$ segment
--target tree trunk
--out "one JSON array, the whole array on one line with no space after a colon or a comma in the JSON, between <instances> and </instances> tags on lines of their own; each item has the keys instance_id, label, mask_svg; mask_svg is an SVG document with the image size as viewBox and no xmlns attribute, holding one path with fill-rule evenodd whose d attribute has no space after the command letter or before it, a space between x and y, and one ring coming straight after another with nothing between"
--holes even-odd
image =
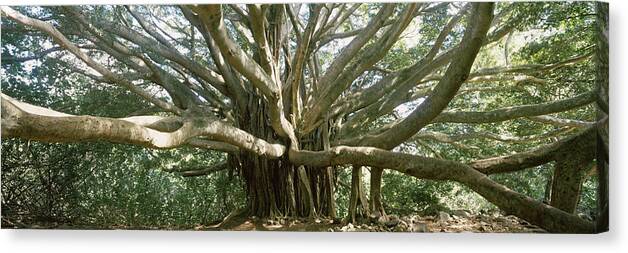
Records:
<instances>
[{"instance_id":1,"label":"tree trunk","mask_svg":"<svg viewBox=\"0 0 628 253\"><path fill-rule=\"evenodd\" d=\"M331 218L335 217L335 204L333 184L335 176L333 168L315 168L304 166L295 166L287 159L269 159L244 151L232 158L232 166L237 167L243 177L246 189L248 206L251 215L270 218L287 216L296 217L312 217L320 215ZM269 141L276 142L280 141L267 120L266 109L262 100L257 97L251 99L247 108L247 112L241 114L240 127L246 130L255 136ZM323 148L319 138L308 136L303 138L315 141L305 143L303 148L318 150ZM313 134L319 134L318 130Z\"/></svg>"},{"instance_id":2,"label":"tree trunk","mask_svg":"<svg viewBox=\"0 0 628 253\"><path fill-rule=\"evenodd\" d=\"M609 230L609 171L608 156L605 152L604 145L600 138L598 138L598 153L597 158L598 180L597 205L596 230L597 233L605 232Z\"/></svg>"},{"instance_id":3,"label":"tree trunk","mask_svg":"<svg viewBox=\"0 0 628 253\"><path fill-rule=\"evenodd\" d=\"M356 217L369 217L369 207L368 203L362 182L362 166L353 166L352 172L351 189L350 199L349 204L347 221L351 223L356 223Z\"/></svg>"},{"instance_id":4,"label":"tree trunk","mask_svg":"<svg viewBox=\"0 0 628 253\"><path fill-rule=\"evenodd\" d=\"M544 190L544 194L543 203L548 204L551 202L552 187L554 176L553 178L553 174L550 173L548 176L546 184Z\"/></svg>"},{"instance_id":5,"label":"tree trunk","mask_svg":"<svg viewBox=\"0 0 628 253\"><path fill-rule=\"evenodd\" d=\"M590 138L585 138L578 142L573 142L572 145L568 146L554 155L555 165L551 195L550 205L569 213L574 213L578 204L580 196L582 184L586 178L592 162L595 157L595 150L591 148L592 144L595 140L594 135L586 135Z\"/></svg>"},{"instance_id":6,"label":"tree trunk","mask_svg":"<svg viewBox=\"0 0 628 253\"><path fill-rule=\"evenodd\" d=\"M591 160L581 156L569 156L556 161L551 192L551 205L568 213L575 213L580 197L582 184L586 177Z\"/></svg>"},{"instance_id":7,"label":"tree trunk","mask_svg":"<svg viewBox=\"0 0 628 253\"><path fill-rule=\"evenodd\" d=\"M609 53L609 15L608 3L596 2L597 23L596 28L597 41L596 64L596 85L598 90L597 103L597 118L598 122L597 133L597 154L596 158L598 173L598 188L596 228L596 232L604 232L609 230L609 159L608 155L609 141L609 86L609 71L608 67Z\"/></svg>"},{"instance_id":8,"label":"tree trunk","mask_svg":"<svg viewBox=\"0 0 628 253\"><path fill-rule=\"evenodd\" d=\"M372 214L378 217L381 216L386 216L385 211L382 204L381 195L381 186L383 171L383 169L374 167L371 169L370 182L370 210Z\"/></svg>"}]
</instances>

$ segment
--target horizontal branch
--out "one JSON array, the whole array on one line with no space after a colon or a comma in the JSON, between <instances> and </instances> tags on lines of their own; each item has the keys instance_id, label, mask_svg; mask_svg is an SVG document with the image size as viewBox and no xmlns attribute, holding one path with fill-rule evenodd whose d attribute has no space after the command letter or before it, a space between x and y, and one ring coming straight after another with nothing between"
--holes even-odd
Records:
<instances>
[{"instance_id":1,"label":"horizontal branch","mask_svg":"<svg viewBox=\"0 0 628 253\"><path fill-rule=\"evenodd\" d=\"M532 150L511 155L496 157L474 161L469 165L473 168L487 175L491 174L512 172L545 164L555 160L558 155L565 152L569 153L573 150L581 149L587 151L580 154L594 154L596 146L595 131L596 127L589 127L589 128L568 138Z\"/></svg>"},{"instance_id":2,"label":"horizontal branch","mask_svg":"<svg viewBox=\"0 0 628 253\"><path fill-rule=\"evenodd\" d=\"M548 64L529 64L516 66L500 67L481 69L469 74L469 78L465 81L468 83L495 81L503 80L506 78L498 75L509 74L520 74L514 77L516 82L524 81L528 81L541 83L545 83L546 81L527 74L551 71L563 67L572 65L589 59L592 55L592 53L585 53L587 54L580 55L554 63ZM443 76L439 75L432 75L420 80L423 82L440 80Z\"/></svg>"},{"instance_id":3,"label":"horizontal branch","mask_svg":"<svg viewBox=\"0 0 628 253\"><path fill-rule=\"evenodd\" d=\"M9 64L25 62L33 60L41 59L49 54L60 51L64 50L64 48L60 47L51 47L51 48L38 52L37 52L30 56L20 57L5 55L2 56L2 64Z\"/></svg>"},{"instance_id":4,"label":"horizontal branch","mask_svg":"<svg viewBox=\"0 0 628 253\"><path fill-rule=\"evenodd\" d=\"M544 115L566 111L592 103L596 94L593 92L588 92L572 98L539 104L508 107L484 112L442 112L429 124L436 123L469 123L473 124L484 123L489 123L505 121L523 117L529 118L540 115L544 117L534 119L537 121L546 121L543 123L550 123L554 125L560 126L583 127L590 126L595 123L557 119L555 118L551 119ZM368 135L376 135L390 129L402 120L398 120L375 130ZM351 139L340 139L334 143L344 145L355 143L356 138ZM357 127L345 124L343 127Z\"/></svg>"},{"instance_id":5,"label":"horizontal branch","mask_svg":"<svg viewBox=\"0 0 628 253\"><path fill-rule=\"evenodd\" d=\"M454 135L449 135L442 133L438 132L426 131L422 131L416 134L413 138L434 140L436 141L446 143L453 143L465 140L472 139L489 139L502 142L515 143L523 143L545 139L559 135L571 130L572 128L560 128L543 134L535 135L523 136L521 137L517 136L503 135L497 134L490 132L478 132L466 133Z\"/></svg>"},{"instance_id":6,"label":"horizontal branch","mask_svg":"<svg viewBox=\"0 0 628 253\"><path fill-rule=\"evenodd\" d=\"M482 69L475 72L470 75L470 77L493 75L503 73L530 73L547 71L551 71L561 67L572 65L586 60L590 58L594 54L591 52L585 54L576 56L559 62L548 64L530 64L517 66L501 67Z\"/></svg>"},{"instance_id":7,"label":"horizontal branch","mask_svg":"<svg viewBox=\"0 0 628 253\"><path fill-rule=\"evenodd\" d=\"M189 146L206 149L209 149L223 152L232 153L236 153L240 152L240 150L237 146L223 142L218 141L214 141L198 138L192 138L185 143Z\"/></svg>"},{"instance_id":8,"label":"horizontal branch","mask_svg":"<svg viewBox=\"0 0 628 253\"><path fill-rule=\"evenodd\" d=\"M482 112L443 112L435 118L433 122L468 123L485 123L505 121L517 118L524 117L543 115L566 111L592 103L595 99L595 92L587 92L572 98L550 102L531 105L525 105L502 108L490 111Z\"/></svg>"},{"instance_id":9,"label":"horizontal branch","mask_svg":"<svg viewBox=\"0 0 628 253\"><path fill-rule=\"evenodd\" d=\"M571 119L565 119L554 117L547 115L539 115L541 116L537 116L527 117L528 119L533 121L552 125L561 127L565 126L572 127L588 127L592 126L596 124L595 122L591 122Z\"/></svg>"},{"instance_id":10,"label":"horizontal branch","mask_svg":"<svg viewBox=\"0 0 628 253\"><path fill-rule=\"evenodd\" d=\"M211 147L213 143L202 142L194 138L203 136L215 141L224 142L261 156L276 158L282 156L285 151L285 146L278 144L271 144L248 133L218 120L214 120L206 118L162 118L154 116L135 117L119 119L102 117L70 115L20 102L2 93L2 138L15 137L48 142L65 142L104 141L136 145L150 148L167 149L187 145ZM229 146L221 145L221 149L235 150ZM177 130L172 129L175 124L182 124Z\"/></svg>"},{"instance_id":11,"label":"horizontal branch","mask_svg":"<svg viewBox=\"0 0 628 253\"><path fill-rule=\"evenodd\" d=\"M289 160L295 164L317 167L321 167L348 164L385 168L389 168L420 179L443 180L451 180L459 182L467 186L503 210L539 226L551 232L574 233L593 233L593 224L574 215L542 203L531 198L511 190L493 181L484 174L467 165L451 161L387 151L381 149L366 147L358 147L336 146L327 151L305 151L289 150Z\"/></svg>"},{"instance_id":12,"label":"horizontal branch","mask_svg":"<svg viewBox=\"0 0 628 253\"><path fill-rule=\"evenodd\" d=\"M212 166L201 168L173 168L163 169L163 171L167 172L176 173L184 177L192 177L208 175L217 172L221 171L226 170L229 168L227 162L222 162L220 163Z\"/></svg>"}]
</instances>

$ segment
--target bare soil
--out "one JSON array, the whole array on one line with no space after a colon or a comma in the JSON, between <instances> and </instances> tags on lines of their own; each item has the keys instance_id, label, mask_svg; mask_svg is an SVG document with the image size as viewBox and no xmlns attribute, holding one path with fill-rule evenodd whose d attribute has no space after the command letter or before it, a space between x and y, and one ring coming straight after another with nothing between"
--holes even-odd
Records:
<instances>
[{"instance_id":1,"label":"bare soil","mask_svg":"<svg viewBox=\"0 0 628 253\"><path fill-rule=\"evenodd\" d=\"M219 223L211 225L175 226L136 226L118 225L72 224L56 222L32 222L28 223L2 218L2 229L84 229L91 230L95 229L110 230L185 230L208 231L291 231L314 232L433 232L459 233L463 232L486 233L547 233L544 230L514 216L472 214L465 217L453 215L444 218L440 216L421 216L417 215L400 217L393 215L376 219L372 218L362 219L354 224L345 221L313 218L307 219L287 219L280 218L271 220L237 215L230 217Z\"/></svg>"}]
</instances>

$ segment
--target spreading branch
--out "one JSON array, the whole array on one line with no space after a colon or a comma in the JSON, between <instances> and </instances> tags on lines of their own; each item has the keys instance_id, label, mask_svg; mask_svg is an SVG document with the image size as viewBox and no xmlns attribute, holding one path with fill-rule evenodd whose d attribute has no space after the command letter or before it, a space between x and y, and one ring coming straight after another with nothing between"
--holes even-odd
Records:
<instances>
[{"instance_id":1,"label":"spreading branch","mask_svg":"<svg viewBox=\"0 0 628 253\"><path fill-rule=\"evenodd\" d=\"M452 180L464 184L506 212L511 213L543 228L551 232L589 233L593 231L593 224L578 217L525 196L493 181L489 177L470 166L452 161L393 152L369 147L358 147L336 146L327 151L303 151L289 150L289 156L291 161L296 164L302 164L315 167L319 167L348 164L361 165L374 167L389 168L417 178L436 180Z\"/></svg>"},{"instance_id":2,"label":"spreading branch","mask_svg":"<svg viewBox=\"0 0 628 253\"><path fill-rule=\"evenodd\" d=\"M566 111L592 103L595 99L595 92L587 92L571 98L544 103L509 107L483 112L443 112L433 120L436 122L467 123L484 123L497 122L509 120L522 117L536 116L549 114Z\"/></svg>"},{"instance_id":3,"label":"spreading branch","mask_svg":"<svg viewBox=\"0 0 628 253\"><path fill-rule=\"evenodd\" d=\"M444 77L434 89L430 95L406 118L394 126L382 133L372 136L365 136L349 142L350 145L363 145L381 147L386 149L390 149L400 144L409 138L428 124L441 113L453 98L462 84L467 78L472 65L478 52L482 46L493 16L493 3L477 3L472 6L471 20L465 31L460 47L461 47L460 54L455 62L452 62L445 73Z\"/></svg>"},{"instance_id":4,"label":"spreading branch","mask_svg":"<svg viewBox=\"0 0 628 253\"><path fill-rule=\"evenodd\" d=\"M181 114L181 109L170 103L154 97L154 96L147 91L135 85L119 75L112 72L104 66L91 58L77 46L69 40L60 32L50 24L21 14L8 6L1 6L0 9L3 14L21 24L32 27L46 33L50 36L62 47L69 51L86 64L112 82L119 84L148 101L167 111L173 112L177 114Z\"/></svg>"},{"instance_id":5,"label":"spreading branch","mask_svg":"<svg viewBox=\"0 0 628 253\"><path fill-rule=\"evenodd\" d=\"M569 153L576 149L586 150L585 153L594 154L596 146L595 135L596 127L590 127L585 130L568 138L528 151L511 155L484 159L475 161L469 165L475 169L485 174L490 174L511 172L533 167L548 163L555 160L558 155L565 152Z\"/></svg>"},{"instance_id":6,"label":"spreading branch","mask_svg":"<svg viewBox=\"0 0 628 253\"><path fill-rule=\"evenodd\" d=\"M163 169L163 171L168 172L175 173L180 175L184 177L193 177L209 175L219 171L228 170L229 168L228 163L226 162L222 162L215 165L207 167L195 167L179 168L175 168Z\"/></svg>"},{"instance_id":7,"label":"spreading branch","mask_svg":"<svg viewBox=\"0 0 628 253\"><path fill-rule=\"evenodd\" d=\"M205 118L164 118L153 116L124 118L120 119L89 116L76 116L62 113L18 101L2 93L2 138L16 137L47 142L78 142L102 140L117 143L131 144L150 148L167 149L179 147L191 143L191 145L200 147L204 145L210 147L209 143L199 142L193 138L200 137L206 137L212 140L226 143L261 156L273 158L281 157L285 151L285 146L278 144L271 144L248 133L218 120L213 120ZM234 149L227 146L230 152ZM181 124L177 129L176 124Z\"/></svg>"}]
</instances>

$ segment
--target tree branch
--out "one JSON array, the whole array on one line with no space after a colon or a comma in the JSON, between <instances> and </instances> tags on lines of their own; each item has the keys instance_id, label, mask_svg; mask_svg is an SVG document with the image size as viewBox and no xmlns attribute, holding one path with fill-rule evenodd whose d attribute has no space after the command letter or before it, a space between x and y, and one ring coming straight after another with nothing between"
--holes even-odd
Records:
<instances>
[{"instance_id":1,"label":"tree branch","mask_svg":"<svg viewBox=\"0 0 628 253\"><path fill-rule=\"evenodd\" d=\"M443 112L435 118L433 122L467 123L485 123L505 121L517 118L524 117L543 115L570 110L579 107L592 103L595 99L595 92L587 92L572 98L539 104L508 107L485 112Z\"/></svg>"},{"instance_id":2,"label":"tree branch","mask_svg":"<svg viewBox=\"0 0 628 253\"><path fill-rule=\"evenodd\" d=\"M409 138L429 123L441 113L453 98L462 84L467 78L472 65L478 52L483 44L492 19L494 5L491 3L473 3L471 19L465 31L461 44L460 56L450 64L443 78L434 89L430 95L406 118L389 129L379 134L372 136L368 135L357 139L348 141L348 145L363 145L381 147L388 149L393 148Z\"/></svg>"},{"instance_id":3,"label":"tree branch","mask_svg":"<svg viewBox=\"0 0 628 253\"><path fill-rule=\"evenodd\" d=\"M300 89L303 76L304 65L308 57L309 49L314 30L318 22L321 6L317 4L312 11L303 34L299 37L297 37L297 48L292 61L292 69L289 74L288 80L286 86L286 91L290 92L291 110L293 117L293 122L296 123L300 119L302 107L302 101Z\"/></svg>"},{"instance_id":4,"label":"tree branch","mask_svg":"<svg viewBox=\"0 0 628 253\"><path fill-rule=\"evenodd\" d=\"M395 4L385 4L375 17L371 19L366 26L364 31L355 38L346 46L342 49L340 55L337 56L327 69L325 73L321 78L319 83L324 85L323 89L311 101L306 107L301 129L304 129L314 124L325 108L329 106L337 96L334 96L337 90L344 90L344 84L339 87L335 85L338 78L347 65L358 53L367 42L371 39L384 23L389 16L393 14ZM329 103L330 97L334 98Z\"/></svg>"},{"instance_id":5,"label":"tree branch","mask_svg":"<svg viewBox=\"0 0 628 253\"><path fill-rule=\"evenodd\" d=\"M213 70L209 68L204 67L191 59L183 55L174 48L171 48L161 44L156 40L152 39L124 26L115 26L110 23L99 20L93 22L104 30L110 33L121 37L143 48L151 51L180 65L186 69L190 70L195 75L206 81L219 91L226 95L228 94L225 87L224 79ZM89 23L84 15L78 7L65 7L70 13L85 23Z\"/></svg>"},{"instance_id":6,"label":"tree branch","mask_svg":"<svg viewBox=\"0 0 628 253\"><path fill-rule=\"evenodd\" d=\"M592 126L596 124L595 122L591 122L571 119L565 119L554 117L547 115L539 115L541 116L536 116L526 117L529 119L533 121L539 122L561 127L563 126L574 127L588 127Z\"/></svg>"},{"instance_id":7,"label":"tree branch","mask_svg":"<svg viewBox=\"0 0 628 253\"><path fill-rule=\"evenodd\" d=\"M380 116L388 113L401 104L407 101L407 95L416 84L424 82L426 76L434 71L450 62L460 51L461 44L439 55L434 59L428 62L426 57L414 64L401 70L386 76L375 84L362 91L356 92L338 101L331 109L330 116L331 117L350 112L356 112L343 126L343 131L351 132L356 125L369 124ZM483 46L492 41L497 40L506 35L508 33L492 33L484 39ZM443 7L450 3L441 3L428 9L435 9ZM441 46L435 42L431 51L434 51ZM430 12L426 9L420 12Z\"/></svg>"},{"instance_id":8,"label":"tree branch","mask_svg":"<svg viewBox=\"0 0 628 253\"><path fill-rule=\"evenodd\" d=\"M221 163L211 166L204 168L197 168L199 167L191 168L175 168L163 169L163 171L168 172L175 173L180 175L184 177L190 177L203 176L211 174L217 172L229 169L227 162L221 162Z\"/></svg>"},{"instance_id":9,"label":"tree branch","mask_svg":"<svg viewBox=\"0 0 628 253\"><path fill-rule=\"evenodd\" d=\"M303 123L303 129L302 134L308 133L316 127L315 121L322 117L322 112L328 111L333 102L346 90L357 77L384 57L398 39L401 34L410 23L413 18L417 8L417 4L408 4L397 20L383 33L379 39L372 44L365 47L362 51L355 55L353 60L347 66L343 66L344 71L330 83L326 85L325 90L319 94L314 103L313 107L309 107ZM322 82L326 83L324 77Z\"/></svg>"},{"instance_id":10,"label":"tree branch","mask_svg":"<svg viewBox=\"0 0 628 253\"><path fill-rule=\"evenodd\" d=\"M155 116L144 116L118 119L102 117L70 115L20 102L0 93L2 97L2 137L16 137L47 142L71 142L94 141L102 140L117 143L131 144L151 148L164 149L175 148L186 144L209 147L209 143L204 143L192 138L204 136L214 140L227 143L256 154L271 158L281 157L285 151L285 146L278 144L271 144L244 131L217 120L202 118L163 118ZM182 125L175 130L175 124ZM174 130L165 132L160 130Z\"/></svg>"},{"instance_id":11,"label":"tree branch","mask_svg":"<svg viewBox=\"0 0 628 253\"><path fill-rule=\"evenodd\" d=\"M523 137L504 135L497 134L490 132L478 132L466 133L454 135L449 135L442 133L438 132L426 131L422 131L416 134L413 138L418 139L427 139L434 140L439 142L448 143L454 143L470 139L488 139L502 142L515 143L525 143L545 139L559 135L569 131L574 128L559 128L543 134L535 135L521 136Z\"/></svg>"},{"instance_id":12,"label":"tree branch","mask_svg":"<svg viewBox=\"0 0 628 253\"><path fill-rule=\"evenodd\" d=\"M491 174L512 172L522 170L528 168L537 166L554 161L559 154L567 152L571 152L575 149L582 149L588 151L583 153L595 154L596 142L596 137L595 135L596 127L590 127L568 138L532 150L511 155L489 158L475 161L469 164L474 169L487 175Z\"/></svg>"},{"instance_id":13,"label":"tree branch","mask_svg":"<svg viewBox=\"0 0 628 253\"><path fill-rule=\"evenodd\" d=\"M593 225L589 222L581 219L577 216L534 200L529 197L513 191L493 181L484 174L467 165L451 161L393 152L367 147L358 147L336 146L327 151L305 151L289 150L289 158L292 163L315 167L321 167L348 164L387 168L421 179L442 180L451 180L459 182L467 186L503 210L539 226L551 232L574 233L592 233Z\"/></svg>"},{"instance_id":14,"label":"tree branch","mask_svg":"<svg viewBox=\"0 0 628 253\"><path fill-rule=\"evenodd\" d=\"M170 103L156 98L151 94L118 75L112 72L92 59L71 42L60 32L50 24L42 21L25 16L7 6L1 6L0 9L6 16L22 24L33 27L46 33L52 37L59 45L65 48L93 69L103 75L103 77L113 82L120 84L141 97L165 110L180 114L182 113L181 109Z\"/></svg>"},{"instance_id":15,"label":"tree branch","mask_svg":"<svg viewBox=\"0 0 628 253\"><path fill-rule=\"evenodd\" d=\"M201 22L199 18L187 8L180 5L180 9L187 20L195 27L199 30L205 41L214 62L220 72L224 78L229 92L228 96L231 96L240 110L244 112L246 104L248 92L243 85L239 77L233 72L231 68L226 62L214 40L210 35L205 26Z\"/></svg>"},{"instance_id":16,"label":"tree branch","mask_svg":"<svg viewBox=\"0 0 628 253\"><path fill-rule=\"evenodd\" d=\"M226 29L222 16L221 5L208 5L203 7L193 7L191 8L203 17L202 22L206 25L206 29L210 32L225 58L234 68L248 79L255 87L259 89L268 101L270 112L271 124L273 128L280 136L287 137L294 143L297 143L293 127L284 115L283 106L281 96L281 89L265 71L231 40Z\"/></svg>"}]
</instances>

